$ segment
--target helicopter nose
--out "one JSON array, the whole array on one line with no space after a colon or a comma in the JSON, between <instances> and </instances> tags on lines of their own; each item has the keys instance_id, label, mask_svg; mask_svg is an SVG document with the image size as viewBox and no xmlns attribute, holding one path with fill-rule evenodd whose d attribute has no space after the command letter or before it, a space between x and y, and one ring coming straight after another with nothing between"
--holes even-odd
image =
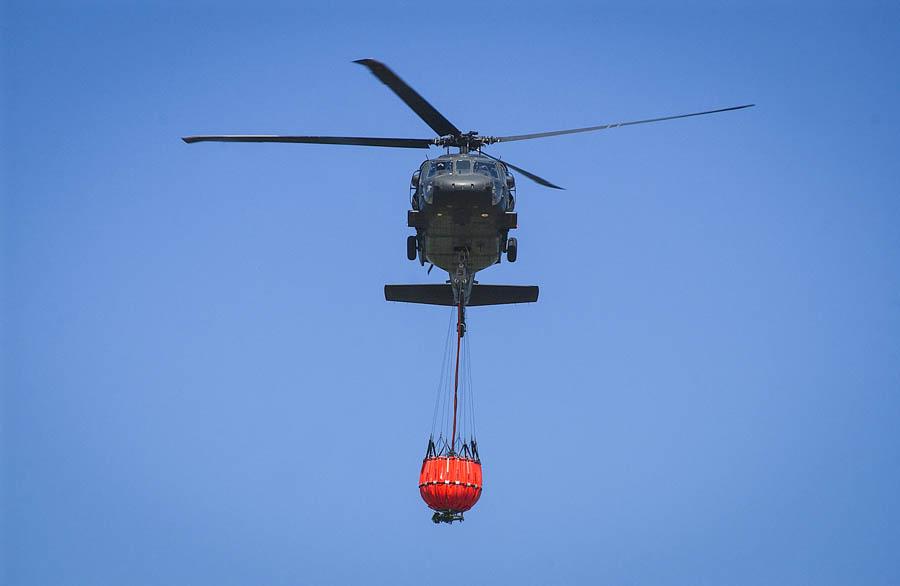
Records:
<instances>
[{"instance_id":1,"label":"helicopter nose","mask_svg":"<svg viewBox=\"0 0 900 586\"><path fill-rule=\"evenodd\" d=\"M434 190L433 201L435 205L462 209L471 207L488 209L494 204L493 184L490 177L480 174L456 174L439 176L434 178L433 183Z\"/></svg>"},{"instance_id":2,"label":"helicopter nose","mask_svg":"<svg viewBox=\"0 0 900 586\"><path fill-rule=\"evenodd\" d=\"M459 191L472 192L478 192L489 191L492 187L492 183L489 177L481 174L454 174L441 176L434 178L434 185L436 189L447 192Z\"/></svg>"}]
</instances>

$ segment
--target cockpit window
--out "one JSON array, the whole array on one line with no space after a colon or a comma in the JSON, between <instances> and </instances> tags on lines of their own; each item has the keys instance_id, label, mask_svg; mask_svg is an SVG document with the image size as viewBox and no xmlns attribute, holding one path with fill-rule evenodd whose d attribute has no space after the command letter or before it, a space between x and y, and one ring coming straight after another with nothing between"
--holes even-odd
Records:
<instances>
[{"instance_id":1,"label":"cockpit window","mask_svg":"<svg viewBox=\"0 0 900 586\"><path fill-rule=\"evenodd\" d=\"M441 175L446 174L451 172L452 162L443 160L431 161L427 177L432 177L436 175Z\"/></svg>"},{"instance_id":2,"label":"cockpit window","mask_svg":"<svg viewBox=\"0 0 900 586\"><path fill-rule=\"evenodd\" d=\"M499 179L499 175L495 164L491 162L475 162L474 167L474 171L491 177L495 179Z\"/></svg>"},{"instance_id":3,"label":"cockpit window","mask_svg":"<svg viewBox=\"0 0 900 586\"><path fill-rule=\"evenodd\" d=\"M455 166L456 173L467 174L471 172L471 162L468 160L457 160Z\"/></svg>"}]
</instances>

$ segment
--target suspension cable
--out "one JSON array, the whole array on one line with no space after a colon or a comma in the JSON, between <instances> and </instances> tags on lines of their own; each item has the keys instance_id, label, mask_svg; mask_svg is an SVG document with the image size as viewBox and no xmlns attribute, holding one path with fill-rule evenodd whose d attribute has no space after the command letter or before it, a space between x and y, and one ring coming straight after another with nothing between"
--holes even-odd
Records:
<instances>
[{"instance_id":1,"label":"suspension cable","mask_svg":"<svg viewBox=\"0 0 900 586\"><path fill-rule=\"evenodd\" d=\"M444 395L445 378L447 369L447 357L449 352L450 338L450 334L453 322L451 317L448 323L443 354L442 359L441 370L435 403L432 422L431 433L433 438L437 424L439 408L442 403L442 399Z\"/></svg>"},{"instance_id":2,"label":"suspension cable","mask_svg":"<svg viewBox=\"0 0 900 586\"><path fill-rule=\"evenodd\" d=\"M462 318L463 304L461 300L458 306L457 341L456 358L454 382L453 409L453 423L451 439L451 454L455 453L456 432L457 424L457 410L458 392L459 374L460 350L462 335Z\"/></svg>"},{"instance_id":3,"label":"suspension cable","mask_svg":"<svg viewBox=\"0 0 900 586\"><path fill-rule=\"evenodd\" d=\"M464 359L465 361L465 367L467 390L467 400L470 416L470 440L474 440L477 434L475 414L475 406L474 387L472 377L471 346L471 332L467 332L469 335L466 342Z\"/></svg>"}]
</instances>

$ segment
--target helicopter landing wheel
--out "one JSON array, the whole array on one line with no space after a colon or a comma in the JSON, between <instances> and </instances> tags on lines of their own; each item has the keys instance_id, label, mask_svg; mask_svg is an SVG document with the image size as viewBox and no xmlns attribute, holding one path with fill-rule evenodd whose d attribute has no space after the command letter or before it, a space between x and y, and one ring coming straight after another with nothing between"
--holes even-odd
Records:
<instances>
[{"instance_id":1,"label":"helicopter landing wheel","mask_svg":"<svg viewBox=\"0 0 900 586\"><path fill-rule=\"evenodd\" d=\"M508 262L515 262L517 258L517 238L509 238L507 244L507 250L506 250Z\"/></svg>"},{"instance_id":2,"label":"helicopter landing wheel","mask_svg":"<svg viewBox=\"0 0 900 586\"><path fill-rule=\"evenodd\" d=\"M417 257L417 242L415 236L408 236L407 241L407 254L408 260L415 260Z\"/></svg>"}]
</instances>

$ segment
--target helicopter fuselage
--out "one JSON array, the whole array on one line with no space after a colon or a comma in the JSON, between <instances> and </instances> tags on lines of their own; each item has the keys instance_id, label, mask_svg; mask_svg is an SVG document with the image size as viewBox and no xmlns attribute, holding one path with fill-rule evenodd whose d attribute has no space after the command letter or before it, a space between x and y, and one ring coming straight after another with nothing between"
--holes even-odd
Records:
<instances>
[{"instance_id":1,"label":"helicopter fuselage","mask_svg":"<svg viewBox=\"0 0 900 586\"><path fill-rule=\"evenodd\" d=\"M449 273L448 283L443 285L385 285L385 298L390 301L458 306L460 338L464 331L464 308L470 306L536 302L538 295L538 286L476 285L475 273L501 261L504 252L509 262L517 260L518 240L509 236L509 231L517 227L515 208L515 179L509 169L542 186L553 189L563 188L532 172L484 153L483 148L494 144L605 130L614 128L672 120L750 108L752 104L660 117L534 133L502 136L482 135L476 131L463 132L386 65L374 59L360 59L355 62L365 67L394 93L433 130L437 137L431 138L289 135L195 135L182 137L185 143L211 142L286 143L342 145L411 149L448 148L447 154L424 161L413 175L411 185L411 209L408 214L408 225L416 230L416 235L407 237L407 259L439 267ZM450 155L449 148L459 148L459 153Z\"/></svg>"},{"instance_id":2,"label":"helicopter fuselage","mask_svg":"<svg viewBox=\"0 0 900 586\"><path fill-rule=\"evenodd\" d=\"M419 262L423 265L427 262L452 273L458 265L461 253L467 258L468 268L472 274L499 262L507 247L509 230L516 227L514 178L502 163L476 153L442 155L435 159L426 160L414 174L411 183L411 208L407 224L416 229L416 249Z\"/></svg>"}]
</instances>

